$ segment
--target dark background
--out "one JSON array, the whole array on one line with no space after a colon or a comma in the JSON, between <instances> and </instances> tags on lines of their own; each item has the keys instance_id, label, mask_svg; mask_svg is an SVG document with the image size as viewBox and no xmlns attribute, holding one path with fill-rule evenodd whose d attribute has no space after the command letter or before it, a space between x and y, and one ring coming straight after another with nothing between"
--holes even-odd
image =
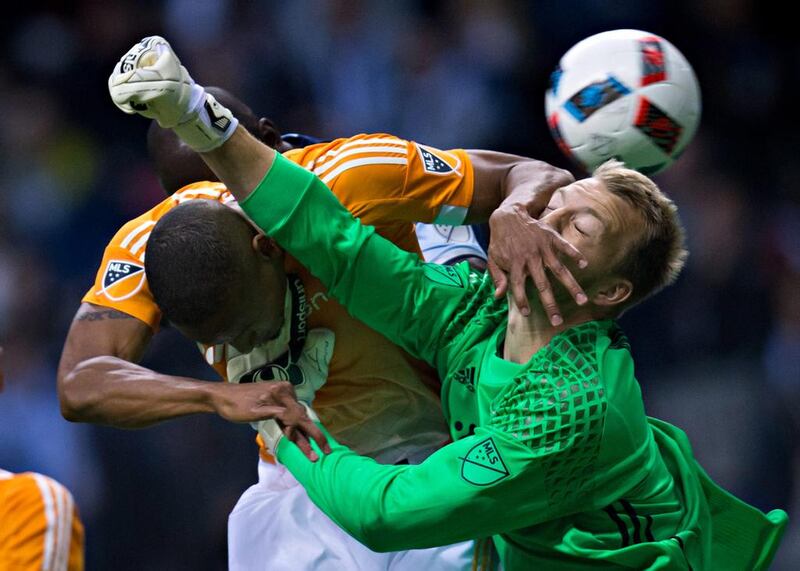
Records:
<instances>
[{"instance_id":1,"label":"dark background","mask_svg":"<svg viewBox=\"0 0 800 571\"><path fill-rule=\"evenodd\" d=\"M703 117L698 134L681 160L656 180L678 203L689 234L691 258L678 284L622 320L632 342L648 412L679 424L690 434L698 457L717 481L762 509L797 506L797 406L800 399L800 195L797 171L797 103L800 45L794 21L770 2L746 0L648 1L394 1L294 0L289 2L88 0L79 2L22 2L3 14L0 60L0 335L4 346L7 389L0 399L0 466L13 471L38 470L58 478L74 492L87 527L87 569L145 570L224 569L226 517L238 497L256 478L256 453L250 429L209 416L188 418L139 432L70 424L60 417L55 390L55 367L70 320L96 272L105 244L122 223L151 207L163 197L143 150L147 120L126 117L111 104L105 83L114 63L142 35L165 35L199 83L220 85L243 95L259 114L273 117L284 131L301 131L328 138L366 132L388 132L439 147L481 147L524 154L568 167L546 131L542 100L550 71L568 47L591 33L623 27L643 29L666 37L692 61L703 91ZM160 371L207 377L208 373L192 346L170 331L159 334L144 363ZM800 568L800 531L790 528L774 569Z\"/></svg>"}]
</instances>

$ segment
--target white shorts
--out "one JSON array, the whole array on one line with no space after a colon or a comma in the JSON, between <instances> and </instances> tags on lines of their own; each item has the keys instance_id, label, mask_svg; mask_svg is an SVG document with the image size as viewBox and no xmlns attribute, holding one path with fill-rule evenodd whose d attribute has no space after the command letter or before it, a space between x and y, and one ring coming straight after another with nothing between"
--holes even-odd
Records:
<instances>
[{"instance_id":1,"label":"white shorts","mask_svg":"<svg viewBox=\"0 0 800 571\"><path fill-rule=\"evenodd\" d=\"M335 524L311 502L304 489L283 466L268 463L261 460L258 467L259 481L242 495L229 517L228 530L229 570L234 571L313 571L444 570L449 571L473 569L474 542L470 541L443 547L385 553L376 553L359 543Z\"/></svg>"}]
</instances>

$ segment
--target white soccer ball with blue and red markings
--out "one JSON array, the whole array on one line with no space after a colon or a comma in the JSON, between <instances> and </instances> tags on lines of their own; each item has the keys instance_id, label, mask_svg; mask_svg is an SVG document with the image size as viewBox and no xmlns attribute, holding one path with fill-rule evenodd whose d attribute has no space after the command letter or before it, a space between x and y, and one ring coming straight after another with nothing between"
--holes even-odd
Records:
<instances>
[{"instance_id":1,"label":"white soccer ball with blue and red markings","mask_svg":"<svg viewBox=\"0 0 800 571\"><path fill-rule=\"evenodd\" d=\"M662 171L677 159L696 133L701 113L701 95L697 79L689 61L669 42L656 34L635 30L615 30L594 35L573 46L561 59L551 78L545 101L547 121L556 143L565 154L588 172L610 158L622 160L627 166L649 175Z\"/></svg>"}]
</instances>

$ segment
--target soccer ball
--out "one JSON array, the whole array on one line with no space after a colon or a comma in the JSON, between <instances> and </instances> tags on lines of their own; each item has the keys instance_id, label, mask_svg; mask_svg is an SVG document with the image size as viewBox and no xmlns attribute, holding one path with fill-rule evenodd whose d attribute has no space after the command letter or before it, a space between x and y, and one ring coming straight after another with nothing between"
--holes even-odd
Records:
<instances>
[{"instance_id":1,"label":"soccer ball","mask_svg":"<svg viewBox=\"0 0 800 571\"><path fill-rule=\"evenodd\" d=\"M546 116L552 135L563 152L588 172L612 157L622 160L627 166L648 175L660 172L676 160L693 137L699 122L701 106L701 95L696 76L686 58L668 41L654 34L636 30L615 30L594 35L579 42L564 55L552 75L545 99Z\"/></svg>"}]
</instances>

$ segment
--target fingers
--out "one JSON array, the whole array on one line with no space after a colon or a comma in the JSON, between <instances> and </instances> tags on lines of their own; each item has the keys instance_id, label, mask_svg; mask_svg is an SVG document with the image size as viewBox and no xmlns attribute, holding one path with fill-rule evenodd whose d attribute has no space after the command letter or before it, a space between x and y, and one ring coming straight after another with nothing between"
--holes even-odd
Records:
<instances>
[{"instance_id":1,"label":"fingers","mask_svg":"<svg viewBox=\"0 0 800 571\"><path fill-rule=\"evenodd\" d=\"M266 396L271 399L278 405L291 409L293 405L297 405L297 398L293 387L291 383L287 381L271 381L265 384L269 389L270 393Z\"/></svg>"},{"instance_id":2,"label":"fingers","mask_svg":"<svg viewBox=\"0 0 800 571\"><path fill-rule=\"evenodd\" d=\"M546 262L546 266L555 277L562 283L579 305L585 304L588 300L587 296L570 271L555 255L549 254Z\"/></svg>"},{"instance_id":3,"label":"fingers","mask_svg":"<svg viewBox=\"0 0 800 571\"><path fill-rule=\"evenodd\" d=\"M531 276L536 287L543 307L547 315L550 322L553 326L558 326L563 323L563 319L559 312L559 310L555 300L550 282L545 272L545 269L539 260L530 260L527 264L528 271Z\"/></svg>"},{"instance_id":4,"label":"fingers","mask_svg":"<svg viewBox=\"0 0 800 571\"><path fill-rule=\"evenodd\" d=\"M331 449L326 436L313 420L308 415L305 408L301 405L295 402L293 406L287 407L280 416L279 422L284 433L288 437L299 446L304 453L310 460L315 461L318 457L311 447L309 438L314 440L323 453L330 453Z\"/></svg>"},{"instance_id":5,"label":"fingers","mask_svg":"<svg viewBox=\"0 0 800 571\"><path fill-rule=\"evenodd\" d=\"M584 269L588 266L588 261L577 248L576 248L569 242L561 237L556 235L555 246L562 253L575 260L579 268Z\"/></svg>"},{"instance_id":6,"label":"fingers","mask_svg":"<svg viewBox=\"0 0 800 571\"><path fill-rule=\"evenodd\" d=\"M530 312L527 296L525 289L525 282L527 277L524 270L524 264L515 263L511 268L510 283L513 298L516 305L524 316L528 316Z\"/></svg>"},{"instance_id":7,"label":"fingers","mask_svg":"<svg viewBox=\"0 0 800 571\"><path fill-rule=\"evenodd\" d=\"M490 255L487 262L488 270L495 285L495 290L494 295L497 300L506 293L508 284L507 275L499 267Z\"/></svg>"},{"instance_id":8,"label":"fingers","mask_svg":"<svg viewBox=\"0 0 800 571\"><path fill-rule=\"evenodd\" d=\"M313 462L319 458L318 454L313 450L308 439L303 432L292 426L282 426L283 434L298 446L306 457Z\"/></svg>"},{"instance_id":9,"label":"fingers","mask_svg":"<svg viewBox=\"0 0 800 571\"><path fill-rule=\"evenodd\" d=\"M318 426L310 418L304 425L304 432L314 440L318 446L325 454L329 454L332 450L326 436Z\"/></svg>"}]
</instances>

